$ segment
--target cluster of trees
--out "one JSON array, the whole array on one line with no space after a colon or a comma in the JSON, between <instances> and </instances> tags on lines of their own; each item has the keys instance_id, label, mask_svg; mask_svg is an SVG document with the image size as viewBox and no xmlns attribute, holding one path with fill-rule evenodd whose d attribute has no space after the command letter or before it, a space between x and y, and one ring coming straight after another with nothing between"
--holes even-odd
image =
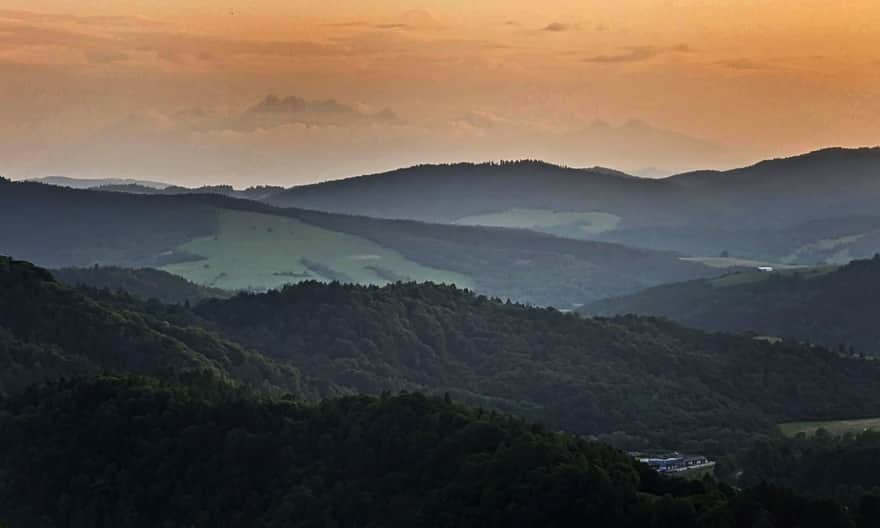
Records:
<instances>
[{"instance_id":1,"label":"cluster of trees","mask_svg":"<svg viewBox=\"0 0 880 528\"><path fill-rule=\"evenodd\" d=\"M175 323L156 315L160 310L149 311L148 306L164 306L160 303L140 301L125 294L77 289L60 284L45 270L27 263L0 256L0 393L16 392L32 384L59 378L105 371L141 373L171 377L181 372L201 372L236 383L244 383L275 391L303 394L307 391L296 367L278 363L188 321Z\"/></svg>"},{"instance_id":2,"label":"cluster of trees","mask_svg":"<svg viewBox=\"0 0 880 528\"><path fill-rule=\"evenodd\" d=\"M822 428L813 435L799 434L793 437L776 436L756 442L751 446L721 460L718 465L717 474L727 481L742 486L752 486L758 483L767 482L812 495L831 496L850 501L866 495L880 496L880 473L877 468L880 461L880 432L872 431L834 436ZM880 509L880 498L876 505Z\"/></svg>"},{"instance_id":3,"label":"cluster of trees","mask_svg":"<svg viewBox=\"0 0 880 528\"><path fill-rule=\"evenodd\" d=\"M735 332L755 332L760 335L782 337L816 343L866 355L880 355L880 330L874 316L880 309L880 254L871 259L855 261L836 269L776 272L772 274L737 274L718 279L701 280L655 287L630 296L597 302L582 309L583 313L604 315L624 313L636 313L667 317L687 325L712 330Z\"/></svg>"},{"instance_id":4,"label":"cluster of trees","mask_svg":"<svg viewBox=\"0 0 880 528\"><path fill-rule=\"evenodd\" d=\"M619 451L568 434L548 432L524 421L419 395L339 398L312 405L288 398L267 400L219 383L213 390L140 378L104 376L96 379L65 381L0 401L0 515L10 526L79 527L247 527L402 526L449 527L535 526L694 527L863 528L880 522L876 511L846 508L833 500L808 498L765 485L741 493L708 480L702 482L665 478Z\"/></svg>"}]
</instances>

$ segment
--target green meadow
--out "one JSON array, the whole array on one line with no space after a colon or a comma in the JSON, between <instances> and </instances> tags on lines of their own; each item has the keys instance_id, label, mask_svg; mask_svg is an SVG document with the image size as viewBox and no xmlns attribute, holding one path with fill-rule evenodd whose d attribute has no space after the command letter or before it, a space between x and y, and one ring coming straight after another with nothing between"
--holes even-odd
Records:
<instances>
[{"instance_id":1,"label":"green meadow","mask_svg":"<svg viewBox=\"0 0 880 528\"><path fill-rule=\"evenodd\" d=\"M808 436L814 435L819 429L823 429L835 436L843 435L847 433L859 433L869 430L880 430L880 418L870 418L866 419L843 420L825 421L811 421L782 423L778 425L785 436L794 436L800 433L804 433Z\"/></svg>"},{"instance_id":2,"label":"green meadow","mask_svg":"<svg viewBox=\"0 0 880 528\"><path fill-rule=\"evenodd\" d=\"M429 281L440 283L451 283L468 288L473 287L470 279L463 275L424 266L366 239L317 227L291 218L241 211L224 210L219 213L219 226L216 235L195 239L179 247L178 251L199 256L199 260L166 265L162 269L199 284L231 290L266 290L306 280L350 282L381 285L400 280Z\"/></svg>"},{"instance_id":3,"label":"green meadow","mask_svg":"<svg viewBox=\"0 0 880 528\"><path fill-rule=\"evenodd\" d=\"M616 229L620 221L620 217L612 214L601 212L574 212L539 209L514 208L505 211L465 217L456 221L457 224L513 228L523 228L558 233L565 232L583 236L598 234Z\"/></svg>"}]
</instances>

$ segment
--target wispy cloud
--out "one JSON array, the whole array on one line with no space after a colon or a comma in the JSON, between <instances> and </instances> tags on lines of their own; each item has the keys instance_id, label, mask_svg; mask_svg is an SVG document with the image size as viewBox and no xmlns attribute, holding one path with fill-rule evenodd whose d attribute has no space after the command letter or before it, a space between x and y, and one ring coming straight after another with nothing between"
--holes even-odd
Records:
<instances>
[{"instance_id":1,"label":"wispy cloud","mask_svg":"<svg viewBox=\"0 0 880 528\"><path fill-rule=\"evenodd\" d=\"M120 51L96 49L92 49L85 52L86 59L90 62L97 64L108 64L112 63L123 62L129 59L129 55Z\"/></svg>"},{"instance_id":2,"label":"wispy cloud","mask_svg":"<svg viewBox=\"0 0 880 528\"><path fill-rule=\"evenodd\" d=\"M66 14L39 13L27 11L0 9L0 18L37 24L74 24L82 26L96 26L118 28L143 27L158 27L167 26L164 22L141 16L82 16Z\"/></svg>"},{"instance_id":3,"label":"wispy cloud","mask_svg":"<svg viewBox=\"0 0 880 528\"><path fill-rule=\"evenodd\" d=\"M321 125L351 125L373 123L396 123L400 119L389 109L376 111L344 103L331 99L317 101L309 100L296 96L282 97L270 95L257 104L247 109L231 127L249 130L270 128L292 124Z\"/></svg>"},{"instance_id":4,"label":"wispy cloud","mask_svg":"<svg viewBox=\"0 0 880 528\"><path fill-rule=\"evenodd\" d=\"M542 31L553 32L563 32L571 30L572 26L568 24L560 22L553 22L542 28Z\"/></svg>"},{"instance_id":5,"label":"wispy cloud","mask_svg":"<svg viewBox=\"0 0 880 528\"><path fill-rule=\"evenodd\" d=\"M724 68L736 70L765 70L770 68L769 65L746 58L739 58L719 61L716 64Z\"/></svg>"},{"instance_id":6,"label":"wispy cloud","mask_svg":"<svg viewBox=\"0 0 880 528\"><path fill-rule=\"evenodd\" d=\"M612 64L631 63L647 61L664 54L675 53L687 53L693 50L686 44L679 44L679 45L668 47L644 46L633 46L625 48L622 52L615 54L608 54L598 55L584 59L584 62L602 64Z\"/></svg>"}]
</instances>

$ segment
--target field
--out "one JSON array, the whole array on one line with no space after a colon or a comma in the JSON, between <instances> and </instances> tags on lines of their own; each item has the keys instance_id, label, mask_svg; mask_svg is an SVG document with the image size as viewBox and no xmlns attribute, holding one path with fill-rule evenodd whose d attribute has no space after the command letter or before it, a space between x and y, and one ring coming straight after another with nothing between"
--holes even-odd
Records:
<instances>
[{"instance_id":1,"label":"field","mask_svg":"<svg viewBox=\"0 0 880 528\"><path fill-rule=\"evenodd\" d=\"M831 264L844 264L854 258L850 256L848 246L857 242L866 236L868 233L857 234L841 237L834 239L826 239L810 244L803 246L784 258L785 262L794 262L800 259L810 258L816 255L820 255L824 257L824 261Z\"/></svg>"},{"instance_id":2,"label":"field","mask_svg":"<svg viewBox=\"0 0 880 528\"><path fill-rule=\"evenodd\" d=\"M701 480L707 476L708 476L714 479L714 474L715 466L714 463L712 465L693 469L676 473L667 473L670 475L677 477L684 478L688 480Z\"/></svg>"},{"instance_id":3,"label":"field","mask_svg":"<svg viewBox=\"0 0 880 528\"><path fill-rule=\"evenodd\" d=\"M612 214L600 212L571 212L540 209L527 209L515 208L501 212L470 216L457 220L456 224L530 229L549 232L556 234L566 234L574 237L598 234L614 230L620 222L620 217Z\"/></svg>"},{"instance_id":4,"label":"field","mask_svg":"<svg viewBox=\"0 0 880 528\"><path fill-rule=\"evenodd\" d=\"M463 287L472 287L471 282L466 276L423 266L366 239L313 226L290 218L239 211L220 211L218 234L214 236L195 239L176 249L180 251L200 256L201 260L171 264L161 269L199 284L231 290L264 290L306 280L353 282L380 285L399 280L431 281L441 283L453 283Z\"/></svg>"},{"instance_id":5,"label":"field","mask_svg":"<svg viewBox=\"0 0 880 528\"><path fill-rule=\"evenodd\" d=\"M804 433L809 436L814 434L821 428L836 436L848 433L858 433L868 430L880 430L880 418L870 418L866 419L823 421L793 422L779 424L781 432L787 436L794 436L800 433Z\"/></svg>"},{"instance_id":6,"label":"field","mask_svg":"<svg viewBox=\"0 0 880 528\"><path fill-rule=\"evenodd\" d=\"M777 270L794 269L798 269L804 267L795 265L772 262L744 259L729 257L683 257L681 260L700 263L710 267L717 268L749 267L756 268L763 266L770 266Z\"/></svg>"}]
</instances>

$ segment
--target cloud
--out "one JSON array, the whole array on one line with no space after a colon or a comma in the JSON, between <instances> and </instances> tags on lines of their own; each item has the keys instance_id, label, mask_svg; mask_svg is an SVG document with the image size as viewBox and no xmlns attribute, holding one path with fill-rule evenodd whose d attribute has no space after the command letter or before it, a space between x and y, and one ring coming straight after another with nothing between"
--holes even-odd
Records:
<instances>
[{"instance_id":1,"label":"cloud","mask_svg":"<svg viewBox=\"0 0 880 528\"><path fill-rule=\"evenodd\" d=\"M734 59L719 61L716 64L725 68L737 70L764 70L769 68L769 66L765 64L745 58L737 58L739 59Z\"/></svg>"},{"instance_id":2,"label":"cloud","mask_svg":"<svg viewBox=\"0 0 880 528\"><path fill-rule=\"evenodd\" d=\"M282 98L275 95L269 95L261 101L247 109L230 128L247 130L268 129L291 124L338 126L372 123L398 123L399 119L390 108L375 112L365 108L358 108L332 99L313 101L296 96L290 96Z\"/></svg>"},{"instance_id":3,"label":"cloud","mask_svg":"<svg viewBox=\"0 0 880 528\"><path fill-rule=\"evenodd\" d=\"M414 28L408 24L398 23L389 23L385 24L378 24L370 26L379 29L392 29L407 30Z\"/></svg>"},{"instance_id":4,"label":"cloud","mask_svg":"<svg viewBox=\"0 0 880 528\"><path fill-rule=\"evenodd\" d=\"M112 50L93 49L85 51L86 59L90 62L97 64L107 64L127 61L130 57L125 53L120 51Z\"/></svg>"},{"instance_id":5,"label":"cloud","mask_svg":"<svg viewBox=\"0 0 880 528\"><path fill-rule=\"evenodd\" d=\"M52 46L75 47L102 43L103 39L83 33L48 27L39 27L18 22L5 23L0 20L0 44L5 44L10 47L41 46Z\"/></svg>"},{"instance_id":6,"label":"cloud","mask_svg":"<svg viewBox=\"0 0 880 528\"><path fill-rule=\"evenodd\" d=\"M563 32L571 30L573 28L568 24L557 22L553 22L542 28L542 31L553 32Z\"/></svg>"},{"instance_id":7,"label":"cloud","mask_svg":"<svg viewBox=\"0 0 880 528\"><path fill-rule=\"evenodd\" d=\"M163 22L141 16L81 16L66 14L39 13L26 11L0 9L0 18L25 22L41 24L74 24L84 26L95 26L119 28L144 27L160 27L168 25Z\"/></svg>"},{"instance_id":8,"label":"cloud","mask_svg":"<svg viewBox=\"0 0 880 528\"><path fill-rule=\"evenodd\" d=\"M351 54L352 50L339 46L320 43L312 41L255 41L219 38L182 33L140 32L120 35L119 38L128 45L137 50L155 53L157 56L167 58L185 56L198 57L248 55L265 55L285 57L318 57L335 56Z\"/></svg>"},{"instance_id":9,"label":"cloud","mask_svg":"<svg viewBox=\"0 0 880 528\"><path fill-rule=\"evenodd\" d=\"M599 55L584 59L584 62L602 64L614 64L631 63L647 61L664 54L675 53L688 53L693 50L686 44L680 44L675 46L667 47L643 46L633 46L625 48L623 52L616 54L611 54Z\"/></svg>"}]
</instances>

